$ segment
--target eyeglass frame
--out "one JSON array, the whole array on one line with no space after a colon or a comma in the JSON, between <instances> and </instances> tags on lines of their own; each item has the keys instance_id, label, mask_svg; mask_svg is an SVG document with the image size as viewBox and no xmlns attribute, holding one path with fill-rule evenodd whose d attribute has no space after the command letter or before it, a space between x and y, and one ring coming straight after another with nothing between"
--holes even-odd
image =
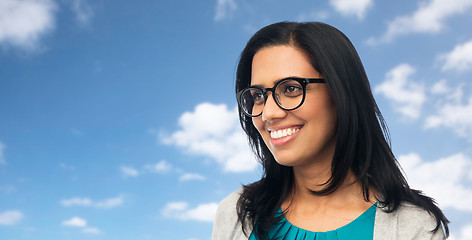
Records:
<instances>
[{"instance_id":1,"label":"eyeglass frame","mask_svg":"<svg viewBox=\"0 0 472 240\"><path fill-rule=\"evenodd\" d=\"M249 117L257 117L262 115L263 111L256 115L252 115L248 113L242 105L242 97L243 93L249 89L253 88L261 90L264 97L264 107L268 98L267 92L270 91L272 92L272 96L277 106L286 111L291 111L296 109L300 107L304 103L306 95L306 86L310 83L326 83L326 78L309 78L289 77L281 79L280 80L276 82L272 88L262 88L257 86L253 86L247 87L237 92L237 99L238 105L245 115ZM303 92L303 96L301 101L299 105L293 108L286 108L282 107L279 101L275 95L275 91L278 86L283 82L288 80L294 80L298 82L302 87Z\"/></svg>"}]
</instances>

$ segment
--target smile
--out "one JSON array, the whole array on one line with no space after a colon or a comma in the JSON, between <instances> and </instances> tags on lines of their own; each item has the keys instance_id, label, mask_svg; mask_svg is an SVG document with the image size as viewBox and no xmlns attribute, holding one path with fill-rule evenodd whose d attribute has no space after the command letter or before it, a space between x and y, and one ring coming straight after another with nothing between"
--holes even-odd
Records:
<instances>
[{"instance_id":1,"label":"smile","mask_svg":"<svg viewBox=\"0 0 472 240\"><path fill-rule=\"evenodd\" d=\"M285 129L283 129L275 131L271 131L270 133L270 137L273 139L278 139L286 137L291 135L299 131L299 128L295 129L289 128Z\"/></svg>"}]
</instances>

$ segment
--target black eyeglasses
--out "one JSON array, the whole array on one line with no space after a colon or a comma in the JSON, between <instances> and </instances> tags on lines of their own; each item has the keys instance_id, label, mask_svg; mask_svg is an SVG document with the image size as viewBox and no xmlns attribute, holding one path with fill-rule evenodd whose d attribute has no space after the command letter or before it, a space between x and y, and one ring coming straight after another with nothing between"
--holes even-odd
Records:
<instances>
[{"instance_id":1,"label":"black eyeglasses","mask_svg":"<svg viewBox=\"0 0 472 240\"><path fill-rule=\"evenodd\" d=\"M263 88L255 86L246 88L237 93L237 100L239 106L248 117L256 117L262 114L262 112L268 97L267 92L271 90L273 99L280 108L289 111L299 108L304 102L306 94L306 85L310 83L326 83L326 80L322 78L302 78L290 77L279 80L272 88Z\"/></svg>"}]
</instances>

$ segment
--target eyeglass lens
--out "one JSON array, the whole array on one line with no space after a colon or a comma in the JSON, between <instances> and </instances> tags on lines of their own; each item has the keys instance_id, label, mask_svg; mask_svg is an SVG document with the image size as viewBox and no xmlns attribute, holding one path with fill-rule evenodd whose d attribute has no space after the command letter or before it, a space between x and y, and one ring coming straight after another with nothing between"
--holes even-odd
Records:
<instances>
[{"instance_id":1,"label":"eyeglass lens","mask_svg":"<svg viewBox=\"0 0 472 240\"><path fill-rule=\"evenodd\" d=\"M277 84L273 93L274 98L278 106L286 110L291 110L298 107L302 103L304 96L304 90L302 85L298 81L291 79L287 79ZM259 88L247 88L241 95L241 106L246 113L252 116L256 116L262 113L266 101L268 96L267 91L272 91L271 89L263 90Z\"/></svg>"}]
</instances>

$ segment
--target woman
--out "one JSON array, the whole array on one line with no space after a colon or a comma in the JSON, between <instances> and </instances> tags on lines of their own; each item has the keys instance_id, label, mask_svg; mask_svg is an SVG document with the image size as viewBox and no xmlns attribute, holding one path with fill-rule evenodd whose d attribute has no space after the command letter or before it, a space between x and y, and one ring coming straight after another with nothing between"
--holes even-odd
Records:
<instances>
[{"instance_id":1,"label":"woman","mask_svg":"<svg viewBox=\"0 0 472 240\"><path fill-rule=\"evenodd\" d=\"M349 39L334 27L321 23L305 23L281 22L262 28L248 42L240 57L236 75L236 88L240 121L253 149L263 166L264 174L260 180L246 186L230 195L219 204L213 230L213 239L423 239L443 239L448 236L448 221L434 201L417 190L410 189L390 148L386 125L372 95L369 82L358 54Z\"/></svg>"}]
</instances>

